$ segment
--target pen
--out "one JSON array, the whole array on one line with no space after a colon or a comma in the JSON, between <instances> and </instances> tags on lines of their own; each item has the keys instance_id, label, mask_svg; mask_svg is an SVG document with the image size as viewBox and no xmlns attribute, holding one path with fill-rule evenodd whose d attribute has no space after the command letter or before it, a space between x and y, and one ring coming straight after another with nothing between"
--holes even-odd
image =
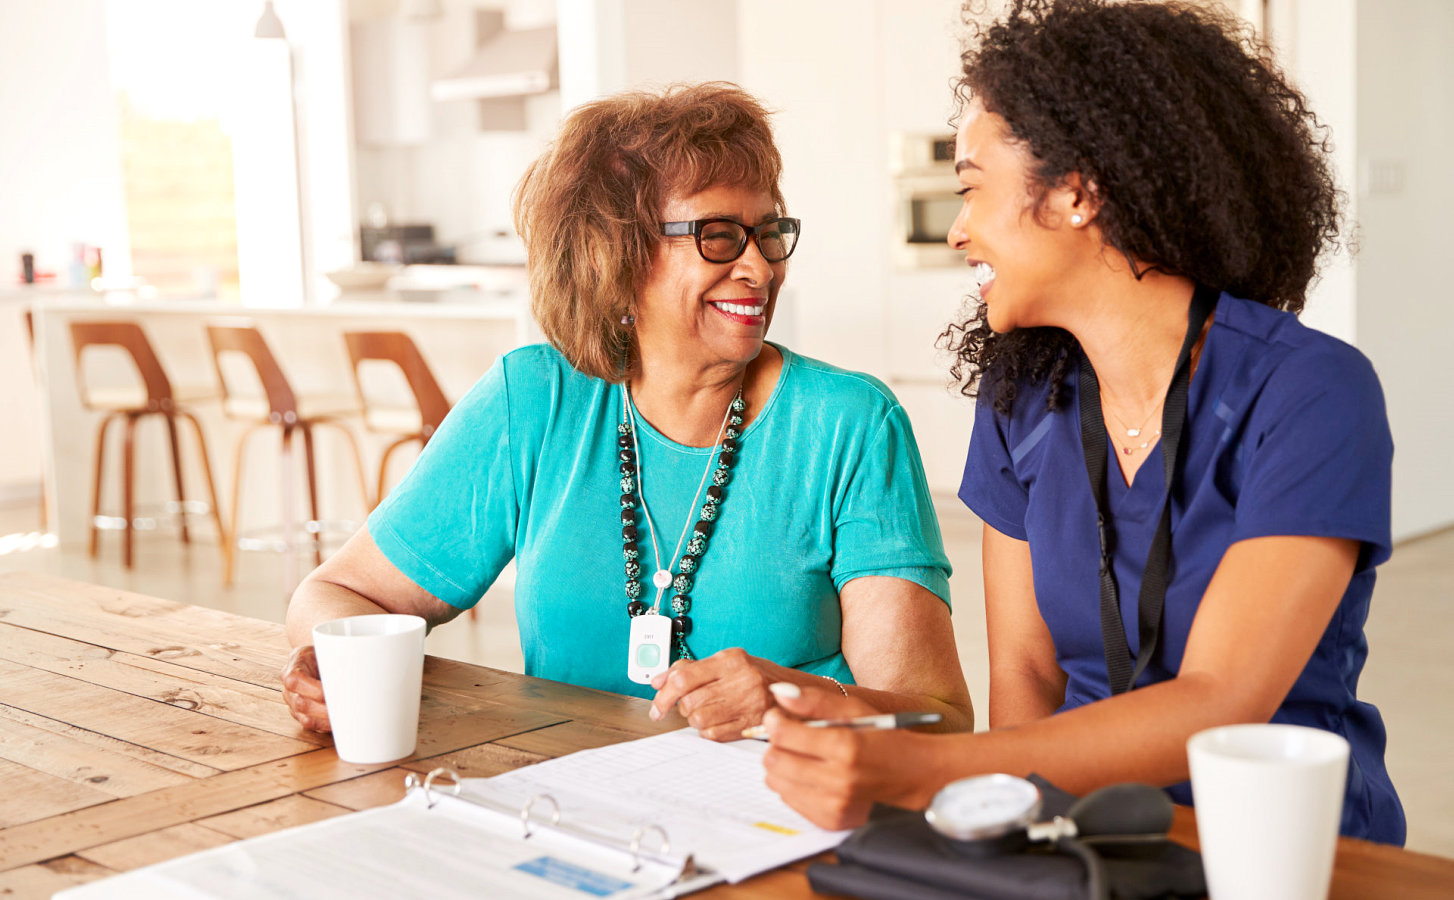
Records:
<instances>
[{"instance_id":1,"label":"pen","mask_svg":"<svg viewBox=\"0 0 1454 900\"><path fill-rule=\"evenodd\" d=\"M820 728L839 727L859 729L888 730L937 723L943 718L940 713L901 712L870 715L852 718L825 719L809 720L802 723L808 727ZM766 739L768 733L764 725L757 725L742 730L742 739Z\"/></svg>"}]
</instances>

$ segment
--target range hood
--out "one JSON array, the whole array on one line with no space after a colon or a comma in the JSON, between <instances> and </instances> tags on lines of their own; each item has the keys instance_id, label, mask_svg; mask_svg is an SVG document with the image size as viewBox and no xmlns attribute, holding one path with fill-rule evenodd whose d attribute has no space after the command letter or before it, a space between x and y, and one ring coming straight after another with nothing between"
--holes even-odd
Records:
<instances>
[{"instance_id":1,"label":"range hood","mask_svg":"<svg viewBox=\"0 0 1454 900\"><path fill-rule=\"evenodd\" d=\"M516 31L503 28L503 13L495 10L477 10L476 21L478 48L465 63L430 84L430 96L437 101L517 97L548 92L557 85L557 37L554 25Z\"/></svg>"}]
</instances>

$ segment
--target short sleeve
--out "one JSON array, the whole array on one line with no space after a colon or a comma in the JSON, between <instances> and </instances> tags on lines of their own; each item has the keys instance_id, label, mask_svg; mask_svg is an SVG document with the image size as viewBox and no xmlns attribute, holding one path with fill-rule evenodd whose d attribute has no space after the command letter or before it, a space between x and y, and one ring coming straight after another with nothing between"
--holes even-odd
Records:
<instances>
[{"instance_id":1,"label":"short sleeve","mask_svg":"<svg viewBox=\"0 0 1454 900\"><path fill-rule=\"evenodd\" d=\"M875 433L863 446L862 454L850 472L835 505L833 558L830 570L836 590L852 579L867 576L899 577L921 585L949 604L950 568L911 425L903 408L895 404L884 417Z\"/></svg>"},{"instance_id":2,"label":"short sleeve","mask_svg":"<svg viewBox=\"0 0 1454 900\"><path fill-rule=\"evenodd\" d=\"M473 607L512 557L519 513L511 460L509 393L504 360L497 361L446 418L406 476L368 518L369 534L387 559L410 580L439 599L458 608Z\"/></svg>"},{"instance_id":3,"label":"short sleeve","mask_svg":"<svg viewBox=\"0 0 1454 900\"><path fill-rule=\"evenodd\" d=\"M1016 474L1005 429L1005 420L993 409L993 399L987 391L982 390L976 402L975 417L959 497L982 520L1001 533L1019 540L1028 540L1025 521L1029 500L1028 490Z\"/></svg>"},{"instance_id":4,"label":"short sleeve","mask_svg":"<svg viewBox=\"0 0 1454 900\"><path fill-rule=\"evenodd\" d=\"M1336 349L1291 356L1272 376L1249 420L1248 434L1244 439L1243 482L1236 508L1233 541L1272 535L1297 535L1348 538L1363 542L1359 571L1382 563L1391 555L1391 470L1393 446L1381 387L1369 361L1353 348L1339 344Z\"/></svg>"}]
</instances>

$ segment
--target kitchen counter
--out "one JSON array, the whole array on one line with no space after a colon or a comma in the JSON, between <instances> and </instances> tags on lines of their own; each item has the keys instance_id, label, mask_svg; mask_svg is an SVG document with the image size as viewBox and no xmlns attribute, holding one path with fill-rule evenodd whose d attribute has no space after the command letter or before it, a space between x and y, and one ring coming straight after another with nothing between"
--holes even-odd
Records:
<instances>
[{"instance_id":1,"label":"kitchen counter","mask_svg":"<svg viewBox=\"0 0 1454 900\"><path fill-rule=\"evenodd\" d=\"M42 455L40 394L23 317L34 299L40 297L60 297L54 289L0 285L0 389L0 422L4 422L8 440L0 443L0 505L34 503L40 498L43 468ZM35 528L41 524L37 518Z\"/></svg>"},{"instance_id":2,"label":"kitchen counter","mask_svg":"<svg viewBox=\"0 0 1454 900\"><path fill-rule=\"evenodd\" d=\"M31 295L25 299L47 310L86 313L105 311L124 316L182 315L216 317L251 317L330 318L384 317L402 319L441 319L509 321L530 320L523 292L506 289L487 291L446 291L436 302L404 300L399 291L347 291L327 305L300 307L259 307L208 299L142 300L121 294L111 295L62 293Z\"/></svg>"}]
</instances>

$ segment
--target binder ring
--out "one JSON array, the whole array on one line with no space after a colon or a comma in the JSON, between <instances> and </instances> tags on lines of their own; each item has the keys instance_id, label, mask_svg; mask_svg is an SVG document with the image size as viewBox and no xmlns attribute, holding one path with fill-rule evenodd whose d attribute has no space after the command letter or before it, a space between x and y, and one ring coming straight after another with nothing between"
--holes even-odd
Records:
<instances>
[{"instance_id":1,"label":"binder ring","mask_svg":"<svg viewBox=\"0 0 1454 900\"><path fill-rule=\"evenodd\" d=\"M552 808L552 816L550 824L553 826L558 825L560 818L559 804L551 794L537 794L528 799L520 811L520 817L524 834L524 838L528 839L531 835L530 824L530 810L537 800L549 801Z\"/></svg>"},{"instance_id":2,"label":"binder ring","mask_svg":"<svg viewBox=\"0 0 1454 900\"><path fill-rule=\"evenodd\" d=\"M632 870L633 874L641 868L640 852L642 838L647 834L653 832L660 836L660 845L656 851L657 855L664 856L668 854L670 849L669 838L664 829L656 825L645 825L637 828L634 833L629 848L632 858Z\"/></svg>"},{"instance_id":3,"label":"binder ring","mask_svg":"<svg viewBox=\"0 0 1454 900\"><path fill-rule=\"evenodd\" d=\"M434 783L437 777L443 776L451 779L452 783L448 785L451 796L459 796L461 787L457 773L450 769L441 767L430 771L423 780L422 787L428 808L432 809L437 802L436 798L432 797L430 792L434 787ZM410 772L405 781L406 790L422 786L416 774Z\"/></svg>"}]
</instances>

